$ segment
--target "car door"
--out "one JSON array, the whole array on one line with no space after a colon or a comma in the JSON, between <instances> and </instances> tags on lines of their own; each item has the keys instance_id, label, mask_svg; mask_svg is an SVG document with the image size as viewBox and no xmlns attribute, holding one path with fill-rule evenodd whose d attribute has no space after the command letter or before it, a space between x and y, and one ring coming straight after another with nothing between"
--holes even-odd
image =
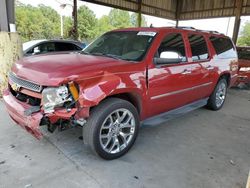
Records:
<instances>
[{"instance_id":1,"label":"car door","mask_svg":"<svg viewBox=\"0 0 250 188\"><path fill-rule=\"evenodd\" d=\"M190 97L191 97L192 101L198 100L209 96L211 93L213 85L211 78L211 70L214 68L212 63L211 62L211 54L208 49L207 39L206 38L203 34L195 32L190 32L187 34L188 42L188 47L191 51L191 56L190 58L192 62L190 64L192 71L192 79L188 80L187 81L190 86L193 89L188 91Z\"/></svg>"},{"instance_id":2,"label":"car door","mask_svg":"<svg viewBox=\"0 0 250 188\"><path fill-rule=\"evenodd\" d=\"M178 33L168 33L163 39L155 55L154 62L149 66L148 71L148 97L149 105L148 115L151 116L182 106L188 103L192 100L189 95L190 84L193 80L192 71L192 65L188 61L187 55L186 44L183 39L184 34L176 32Z\"/></svg>"}]
</instances>

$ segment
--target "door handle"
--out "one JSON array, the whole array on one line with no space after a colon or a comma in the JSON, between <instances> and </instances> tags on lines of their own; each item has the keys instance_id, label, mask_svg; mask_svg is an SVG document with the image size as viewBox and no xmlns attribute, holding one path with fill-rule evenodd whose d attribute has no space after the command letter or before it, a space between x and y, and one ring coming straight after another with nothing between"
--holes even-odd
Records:
<instances>
[{"instance_id":1,"label":"door handle","mask_svg":"<svg viewBox=\"0 0 250 188\"><path fill-rule=\"evenodd\" d=\"M213 70L215 68L213 66L209 65L206 67L204 67L208 70Z\"/></svg>"},{"instance_id":2,"label":"door handle","mask_svg":"<svg viewBox=\"0 0 250 188\"><path fill-rule=\"evenodd\" d=\"M191 74L193 72L190 70L186 69L180 74L186 75L187 74Z\"/></svg>"}]
</instances>

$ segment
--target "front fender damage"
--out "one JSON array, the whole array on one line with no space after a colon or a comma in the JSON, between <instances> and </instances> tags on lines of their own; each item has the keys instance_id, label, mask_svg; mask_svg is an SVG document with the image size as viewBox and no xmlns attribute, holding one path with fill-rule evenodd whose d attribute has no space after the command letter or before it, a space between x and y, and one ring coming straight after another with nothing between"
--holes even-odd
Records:
<instances>
[{"instance_id":1,"label":"front fender damage","mask_svg":"<svg viewBox=\"0 0 250 188\"><path fill-rule=\"evenodd\" d=\"M116 75L109 75L104 77L101 77L91 82L88 82L88 84L81 84L80 87L79 96L79 100L78 100L81 107L89 108L90 107L98 105L100 102L101 101L112 93L117 89L120 89L126 85L122 82L120 77Z\"/></svg>"}]
</instances>

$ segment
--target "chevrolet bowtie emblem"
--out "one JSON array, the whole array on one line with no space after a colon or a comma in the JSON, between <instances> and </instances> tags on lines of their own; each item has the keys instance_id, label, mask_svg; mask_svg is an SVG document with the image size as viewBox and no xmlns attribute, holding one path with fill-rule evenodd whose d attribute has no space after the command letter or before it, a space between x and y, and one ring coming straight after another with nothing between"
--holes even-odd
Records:
<instances>
[{"instance_id":1,"label":"chevrolet bowtie emblem","mask_svg":"<svg viewBox=\"0 0 250 188\"><path fill-rule=\"evenodd\" d=\"M15 91L19 91L20 90L20 86L17 84L15 83L11 85L12 89Z\"/></svg>"}]
</instances>

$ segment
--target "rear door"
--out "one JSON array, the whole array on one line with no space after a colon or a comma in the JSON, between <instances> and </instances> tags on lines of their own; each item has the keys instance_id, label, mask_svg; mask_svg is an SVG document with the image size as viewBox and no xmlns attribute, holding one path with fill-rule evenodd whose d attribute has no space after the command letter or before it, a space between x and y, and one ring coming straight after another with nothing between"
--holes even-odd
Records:
<instances>
[{"instance_id":1,"label":"rear door","mask_svg":"<svg viewBox=\"0 0 250 188\"><path fill-rule=\"evenodd\" d=\"M211 62L211 54L208 47L207 38L203 34L195 32L188 32L187 35L189 48L191 52L189 57L191 60L192 77L189 81L188 79L189 85L193 89L189 91L190 96L190 98L191 96L193 101L207 97L210 95L213 88L212 78L211 75L214 68L213 64Z\"/></svg>"},{"instance_id":2,"label":"rear door","mask_svg":"<svg viewBox=\"0 0 250 188\"><path fill-rule=\"evenodd\" d=\"M192 72L192 65L188 62L187 58L186 43L184 42L183 33L174 32L173 33L169 33L164 36L160 45L156 53L155 54L155 58L162 59L163 63L165 61L169 63L154 64L156 62L152 62L148 69L148 94L149 108L148 113L149 116L156 115L163 112L182 106L188 103L192 100L189 95L190 83L191 85L193 79ZM180 59L180 63L175 61L176 57Z\"/></svg>"}]
</instances>

